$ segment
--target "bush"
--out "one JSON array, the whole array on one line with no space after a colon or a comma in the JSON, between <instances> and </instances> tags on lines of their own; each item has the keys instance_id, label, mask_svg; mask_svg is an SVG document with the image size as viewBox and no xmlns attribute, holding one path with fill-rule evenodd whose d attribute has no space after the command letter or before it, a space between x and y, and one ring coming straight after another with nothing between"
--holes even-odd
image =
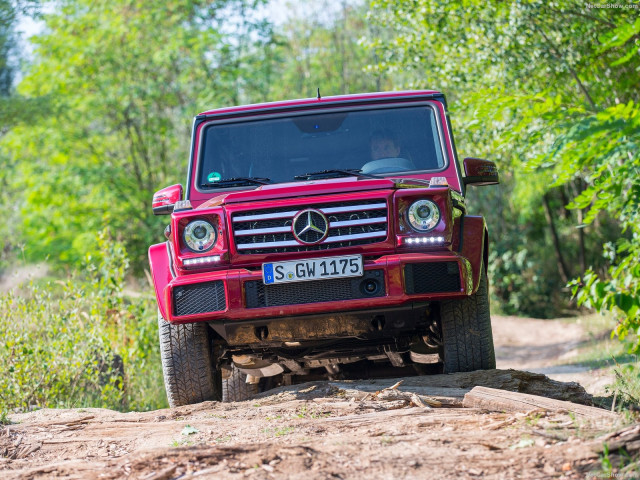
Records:
<instances>
[{"instance_id":1,"label":"bush","mask_svg":"<svg viewBox=\"0 0 640 480\"><path fill-rule=\"evenodd\" d=\"M615 382L608 388L615 392L620 400L620 404L623 408L634 407L636 412L640 402L640 369L636 362L624 365L618 364L614 371L615 375Z\"/></svg>"},{"instance_id":2,"label":"bush","mask_svg":"<svg viewBox=\"0 0 640 480\"><path fill-rule=\"evenodd\" d=\"M166 407L157 342L155 299L146 297L127 299L123 294L124 277L128 264L126 254L122 244L110 238L107 232L98 236L99 256L89 259L82 275L77 274L63 281L47 283L43 288L30 283L24 296L19 297L11 293L0 295L0 326L3 336L0 346L0 371L5 372L0 378L0 412L49 407L99 407L123 410L142 410Z\"/></svg>"},{"instance_id":3,"label":"bush","mask_svg":"<svg viewBox=\"0 0 640 480\"><path fill-rule=\"evenodd\" d=\"M536 318L554 318L561 310L562 298L558 298L559 282L545 281L545 266L537 262L537 257L525 248L517 251L507 249L500 253L496 250L491 252L489 258L489 273L491 280L492 301L497 313L509 315L524 315Z\"/></svg>"}]
</instances>

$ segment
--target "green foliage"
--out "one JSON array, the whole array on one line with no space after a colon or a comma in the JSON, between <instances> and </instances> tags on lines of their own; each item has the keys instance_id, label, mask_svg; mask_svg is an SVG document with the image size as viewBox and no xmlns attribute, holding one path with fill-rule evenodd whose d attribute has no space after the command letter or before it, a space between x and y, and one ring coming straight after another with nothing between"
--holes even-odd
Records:
<instances>
[{"instance_id":1,"label":"green foliage","mask_svg":"<svg viewBox=\"0 0 640 480\"><path fill-rule=\"evenodd\" d=\"M555 295L554 285L542 281L544 275L540 268L531 257L526 247L518 251L506 248L501 255L496 248L490 253L489 262L490 275L492 279L492 293L497 302L497 308L501 313L511 315L518 315L525 311L530 315L541 318L550 318L555 314L554 303L547 300Z\"/></svg>"},{"instance_id":2,"label":"green foliage","mask_svg":"<svg viewBox=\"0 0 640 480\"><path fill-rule=\"evenodd\" d=\"M95 251L93 234L108 224L131 252L135 270L140 271L145 261L144 253L162 230L162 220L150 215L150 200L154 191L184 178L188 156L191 117L199 111L221 104L238 103L242 100L242 86L238 82L248 67L243 57L248 52L239 45L261 41L264 30L259 22L250 20L249 10L261 3L237 0L150 2L66 0L59 3L55 11L43 16L47 30L32 41L36 44L35 57L18 88L23 103L47 100L47 108L32 116L13 118L15 125L0 141L0 150L8 153L2 161L12 166L12 175L5 180L20 209L20 237L26 244L25 253L28 260L48 258L54 263L79 265L86 254ZM248 10L240 26L234 24L230 12Z\"/></svg>"},{"instance_id":3,"label":"green foliage","mask_svg":"<svg viewBox=\"0 0 640 480\"><path fill-rule=\"evenodd\" d=\"M600 456L601 466L603 472L608 476L613 472L613 467L610 460L609 455L609 447L607 443L604 443L602 452Z\"/></svg>"},{"instance_id":4,"label":"green foliage","mask_svg":"<svg viewBox=\"0 0 640 480\"><path fill-rule=\"evenodd\" d=\"M0 0L0 139L10 128L16 124L18 118L26 118L38 108L42 108L46 100L31 102L14 95L14 84L18 71L19 60L18 49L18 38L15 31L19 15L29 15L35 11L36 2L29 0ZM7 258L13 247L11 240L14 236L10 226L17 223L17 217L11 201L11 193L8 188L9 182L15 173L15 162L10 161L10 156L0 147L0 205L3 209L3 221L0 225L0 272L3 268Z\"/></svg>"},{"instance_id":5,"label":"green foliage","mask_svg":"<svg viewBox=\"0 0 640 480\"><path fill-rule=\"evenodd\" d=\"M620 404L624 406L633 405L637 407L640 403L640 368L636 362L623 365L617 364L616 370L614 370L616 378L615 382L610 388L612 391L617 392Z\"/></svg>"},{"instance_id":6,"label":"green foliage","mask_svg":"<svg viewBox=\"0 0 640 480\"><path fill-rule=\"evenodd\" d=\"M3 410L4 411L0 411L0 426L3 426L11 424L10 420L8 418L8 414L7 412Z\"/></svg>"},{"instance_id":7,"label":"green foliage","mask_svg":"<svg viewBox=\"0 0 640 480\"><path fill-rule=\"evenodd\" d=\"M482 2L478 1L434 2L426 0L372 0L370 17L380 25L393 26L395 34L391 41L369 40L381 59L373 68L392 75L398 84L411 87L437 87L445 90L453 101L452 116L461 153L491 158L499 162L505 194L472 194L472 204L484 203L475 210L486 215L491 229L494 293L506 311L546 316L564 310L569 298L557 294L571 277L582 277L586 286L577 298L584 305L619 311L621 321L617 330L622 336L637 329L638 261L640 257L638 140L639 130L637 120L640 22L635 9L585 9L584 4L571 0L550 3L536 0L525 2ZM602 246L616 243L614 254L602 257Z\"/></svg>"},{"instance_id":8,"label":"green foliage","mask_svg":"<svg viewBox=\"0 0 640 480\"><path fill-rule=\"evenodd\" d=\"M122 409L150 409L164 406L164 400L155 321L155 307L153 299L126 301L122 294L123 282L127 264L126 253L121 243L115 242L104 232L97 241L100 254L95 263L88 263L87 278L74 278L41 287L31 284L28 288L28 296L22 298L10 293L0 296L0 326L3 336L0 346L0 370L6 373L0 377L0 411L25 410L36 407L98 407Z\"/></svg>"},{"instance_id":9,"label":"green foliage","mask_svg":"<svg viewBox=\"0 0 640 480\"><path fill-rule=\"evenodd\" d=\"M0 140L0 201L11 214L11 228L4 232L1 248L21 247L27 260L47 260L55 266L79 266L97 247L94 233L108 225L130 252L134 271L140 274L146 262L146 248L160 238L164 220L150 214L150 202L153 191L184 179L190 143L190 126L193 115L211 107L312 95L319 86L323 95L382 89L383 74L363 74L362 69L376 58L358 41L367 28L362 4L345 3L339 11L313 19L291 18L278 32L257 13L264 1L237 0L149 2L64 0L43 17L45 31L31 40L35 47L33 62L26 69L16 95L0 103L0 120L8 131ZM300 10L300 16L314 3L309 1Z\"/></svg>"},{"instance_id":10,"label":"green foliage","mask_svg":"<svg viewBox=\"0 0 640 480\"><path fill-rule=\"evenodd\" d=\"M4 97L9 95L13 89L13 85L14 77L17 72L15 59L16 39L14 30L17 22L18 14L23 10L28 9L32 2L30 1L0 0L0 100ZM0 133L3 129L4 125L0 118Z\"/></svg>"},{"instance_id":11,"label":"green foliage","mask_svg":"<svg viewBox=\"0 0 640 480\"><path fill-rule=\"evenodd\" d=\"M2 326L5 331L2 348L0 366L5 373L0 380L0 400L3 409L10 408L27 409L34 406L62 406L65 398L80 404L96 402L99 406L118 404L123 380L113 375L109 366L114 362L114 356L104 339L94 328L86 328L84 323L94 318L69 317L67 311L79 311L82 300L80 292L72 291L67 286L59 305L64 309L63 313L52 312L48 306L53 304L53 299L45 292L34 289L32 299L26 300L7 295L2 298L0 309L3 313ZM11 324L18 323L19 327L10 328Z\"/></svg>"},{"instance_id":12,"label":"green foliage","mask_svg":"<svg viewBox=\"0 0 640 480\"><path fill-rule=\"evenodd\" d=\"M361 2L344 2L337 8L320 10L311 0L296 4L288 21L276 28L258 14L262 1L236 0L155 2L64 0L43 18L47 29L34 40L36 50L15 95L0 102L0 201L8 218L0 228L0 250L20 249L28 260L47 259L61 266L80 265L99 248L95 233L106 225L131 255L132 269L139 273L145 264L147 246L159 239L163 221L148 212L152 191L183 179L188 154L190 118L198 111L217 106L313 95L319 85L322 95L402 88L439 88L448 95L460 156L482 156L495 160L500 166L502 186L468 191L472 212L486 215L490 229L493 294L505 312L547 317L562 314L571 304L564 285L572 278L581 278L574 286L579 304L618 312L618 333L624 337L637 331L639 234L638 87L640 22L635 9L587 9L577 0L509 2L402 0L371 0L368 12ZM14 13L35 4L27 1L3 3Z\"/></svg>"},{"instance_id":13,"label":"green foliage","mask_svg":"<svg viewBox=\"0 0 640 480\"><path fill-rule=\"evenodd\" d=\"M380 29L376 29L366 18L366 9L363 2L343 2L339 8L328 8L312 0L297 1L290 17L276 33L277 45L274 51L274 60L271 74L280 80L267 83L269 89L261 100L276 100L294 98L314 97L317 93L316 88L320 88L322 96L385 90L393 88L386 74L366 68L369 64L377 62L376 53L361 42L363 35L380 35Z\"/></svg>"},{"instance_id":14,"label":"green foliage","mask_svg":"<svg viewBox=\"0 0 640 480\"><path fill-rule=\"evenodd\" d=\"M563 137L564 143L559 149L566 156L569 149L573 152L571 162L565 156L562 163L576 170L589 172L589 186L571 203L570 208L589 208L584 222L593 222L602 214L618 216L626 235L617 241L615 249L604 250L611 262L607 277L590 270L579 280L572 283L572 290L579 304L592 308L614 312L619 321L615 333L623 340L631 333L635 340L631 346L631 352L640 352L640 259L640 157L637 152L640 141L640 106L630 101L625 105L617 105L585 118Z\"/></svg>"}]
</instances>

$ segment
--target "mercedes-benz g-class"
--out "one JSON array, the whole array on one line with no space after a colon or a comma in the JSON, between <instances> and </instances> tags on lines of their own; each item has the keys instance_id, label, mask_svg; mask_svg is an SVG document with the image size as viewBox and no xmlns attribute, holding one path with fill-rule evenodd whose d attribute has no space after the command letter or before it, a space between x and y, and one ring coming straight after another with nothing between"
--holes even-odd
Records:
<instances>
[{"instance_id":1,"label":"mercedes-benz g-class","mask_svg":"<svg viewBox=\"0 0 640 480\"><path fill-rule=\"evenodd\" d=\"M159 310L160 339L165 382L170 406L223 398L236 401L261 388L306 378L392 376L495 368L487 283L488 233L483 217L466 214L466 186L498 184L498 173L494 162L473 158L458 161L444 94L436 91L408 91L308 99L216 109L195 116L186 187L174 184L153 195L154 214L172 214L165 232L167 241L150 247L149 257Z\"/></svg>"}]
</instances>

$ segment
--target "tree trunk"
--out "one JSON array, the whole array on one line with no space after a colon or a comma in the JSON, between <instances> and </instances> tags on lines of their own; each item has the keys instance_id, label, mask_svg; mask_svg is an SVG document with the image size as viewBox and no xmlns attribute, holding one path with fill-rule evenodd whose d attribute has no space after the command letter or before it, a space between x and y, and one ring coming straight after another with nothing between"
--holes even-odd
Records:
<instances>
[{"instance_id":1,"label":"tree trunk","mask_svg":"<svg viewBox=\"0 0 640 480\"><path fill-rule=\"evenodd\" d=\"M549 225L553 244L558 266L559 273L562 281L566 284L571 276L563 256L559 237L553 219L552 211L550 206L548 193L543 195L543 204L546 218Z\"/></svg>"},{"instance_id":2,"label":"tree trunk","mask_svg":"<svg viewBox=\"0 0 640 480\"><path fill-rule=\"evenodd\" d=\"M585 235L584 214L584 209L578 209L577 214L578 218L579 252L579 261L581 270L580 275L583 276L586 271L586 262Z\"/></svg>"}]
</instances>

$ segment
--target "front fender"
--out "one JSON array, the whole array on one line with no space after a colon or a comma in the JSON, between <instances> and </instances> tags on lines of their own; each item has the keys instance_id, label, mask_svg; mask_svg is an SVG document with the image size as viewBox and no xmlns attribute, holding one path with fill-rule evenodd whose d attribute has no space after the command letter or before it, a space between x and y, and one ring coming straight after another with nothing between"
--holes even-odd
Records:
<instances>
[{"instance_id":1,"label":"front fender","mask_svg":"<svg viewBox=\"0 0 640 480\"><path fill-rule=\"evenodd\" d=\"M461 255L468 259L471 264L472 268L473 289L471 293L475 293L478 287L480 278L480 268L487 268L486 262L483 267L485 257L488 253L488 234L485 219L481 216L476 216L466 215L460 218L460 240L459 251Z\"/></svg>"},{"instance_id":2,"label":"front fender","mask_svg":"<svg viewBox=\"0 0 640 480\"><path fill-rule=\"evenodd\" d=\"M169 242L152 245L148 252L151 274L153 281L158 307L163 318L168 319L167 305L165 297L163 293L166 287L175 276L173 272L171 253Z\"/></svg>"}]
</instances>

